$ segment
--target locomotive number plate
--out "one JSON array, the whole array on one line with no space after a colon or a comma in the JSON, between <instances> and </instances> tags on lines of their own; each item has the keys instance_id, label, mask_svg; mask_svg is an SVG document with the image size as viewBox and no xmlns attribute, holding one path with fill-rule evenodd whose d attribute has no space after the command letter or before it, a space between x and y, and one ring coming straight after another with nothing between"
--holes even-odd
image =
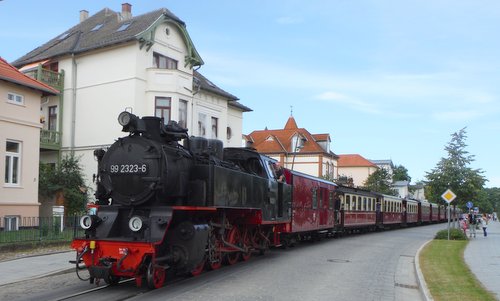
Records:
<instances>
[{"instance_id":1,"label":"locomotive number plate","mask_svg":"<svg viewBox=\"0 0 500 301\"><path fill-rule=\"evenodd\" d=\"M148 168L147 164L112 164L114 165L110 165L110 173L113 174L145 174L148 172Z\"/></svg>"}]
</instances>

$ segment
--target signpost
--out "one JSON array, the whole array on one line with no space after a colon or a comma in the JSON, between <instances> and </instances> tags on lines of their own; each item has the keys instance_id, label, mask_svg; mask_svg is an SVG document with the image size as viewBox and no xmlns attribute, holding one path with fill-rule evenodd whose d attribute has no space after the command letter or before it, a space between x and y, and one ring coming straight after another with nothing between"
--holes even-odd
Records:
<instances>
[{"instance_id":1,"label":"signpost","mask_svg":"<svg viewBox=\"0 0 500 301\"><path fill-rule=\"evenodd\" d=\"M450 214L451 216L450 204L456 197L456 195L449 189L447 189L440 197L448 203L448 241L450 238Z\"/></svg>"}]
</instances>

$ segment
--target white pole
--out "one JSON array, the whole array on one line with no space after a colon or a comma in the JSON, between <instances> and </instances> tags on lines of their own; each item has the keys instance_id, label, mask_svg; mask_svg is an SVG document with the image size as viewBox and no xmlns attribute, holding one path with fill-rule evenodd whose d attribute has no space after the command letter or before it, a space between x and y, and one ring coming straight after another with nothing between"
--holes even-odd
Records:
<instances>
[{"instance_id":1,"label":"white pole","mask_svg":"<svg viewBox=\"0 0 500 301\"><path fill-rule=\"evenodd\" d=\"M448 240L450 240L450 205L448 202Z\"/></svg>"}]
</instances>

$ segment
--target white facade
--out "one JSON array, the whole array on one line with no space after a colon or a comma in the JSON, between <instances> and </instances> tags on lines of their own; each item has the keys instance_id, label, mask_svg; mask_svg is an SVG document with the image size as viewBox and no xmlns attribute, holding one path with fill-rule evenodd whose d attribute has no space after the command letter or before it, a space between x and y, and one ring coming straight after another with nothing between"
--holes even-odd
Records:
<instances>
[{"instance_id":1,"label":"white facade","mask_svg":"<svg viewBox=\"0 0 500 301\"><path fill-rule=\"evenodd\" d=\"M170 120L179 120L180 108L180 100L187 105L186 125L189 135L198 135L203 134L208 138L216 137L224 142L224 146L239 146L242 132L242 111L229 107L227 98L204 90L193 89L193 71L185 61L188 50L184 36L176 26L168 22L157 26L154 36L155 40L151 48L141 47L137 41L58 59L59 69L65 71L62 149L63 155L73 151L80 159L86 179L91 188L92 175L96 173L97 164L93 156L94 149L108 146L118 138L125 135L117 121L120 111L129 110L140 117L155 115L155 98L160 97L170 100ZM177 69L155 68L153 57L154 53L177 61ZM232 137L227 136L229 126ZM58 159L53 156L47 161ZM47 103L42 110L47 110Z\"/></svg>"}]
</instances>

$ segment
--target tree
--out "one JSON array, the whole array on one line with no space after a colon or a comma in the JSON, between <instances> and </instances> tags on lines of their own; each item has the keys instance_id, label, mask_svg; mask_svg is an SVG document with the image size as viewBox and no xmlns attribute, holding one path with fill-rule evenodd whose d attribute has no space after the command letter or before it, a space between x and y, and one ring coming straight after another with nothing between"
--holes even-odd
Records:
<instances>
[{"instance_id":1,"label":"tree","mask_svg":"<svg viewBox=\"0 0 500 301\"><path fill-rule=\"evenodd\" d=\"M392 180L391 176L387 170L383 168L379 168L367 178L363 185L364 189L370 190L384 194L392 195L396 196L398 192L391 188Z\"/></svg>"},{"instance_id":2,"label":"tree","mask_svg":"<svg viewBox=\"0 0 500 301\"><path fill-rule=\"evenodd\" d=\"M466 137L466 128L462 128L461 130L451 135L452 139L445 148L448 154L448 158L442 158L431 172L426 172L426 188L425 193L428 200L437 203L444 203L440 196L449 188L458 196L453 202L465 209L465 203L469 201L473 201L477 199L481 191L486 180L482 174L484 172L479 169L473 169L469 166L474 160L474 155L470 155L465 149L467 146L465 143Z\"/></svg>"},{"instance_id":3,"label":"tree","mask_svg":"<svg viewBox=\"0 0 500 301\"><path fill-rule=\"evenodd\" d=\"M79 158L77 158L73 155L68 155L62 159L60 163L54 168L47 164L40 163L39 172L39 194L43 196L53 196L58 192L62 192L65 200L65 208L68 215L76 214L83 211L87 202L87 194L88 188L85 183L82 171L79 162Z\"/></svg>"},{"instance_id":4,"label":"tree","mask_svg":"<svg viewBox=\"0 0 500 301\"><path fill-rule=\"evenodd\" d=\"M406 168L402 165L396 165L393 169L393 174L392 178L393 182L398 181L406 181L411 182L411 177L409 176L407 168Z\"/></svg>"}]
</instances>

